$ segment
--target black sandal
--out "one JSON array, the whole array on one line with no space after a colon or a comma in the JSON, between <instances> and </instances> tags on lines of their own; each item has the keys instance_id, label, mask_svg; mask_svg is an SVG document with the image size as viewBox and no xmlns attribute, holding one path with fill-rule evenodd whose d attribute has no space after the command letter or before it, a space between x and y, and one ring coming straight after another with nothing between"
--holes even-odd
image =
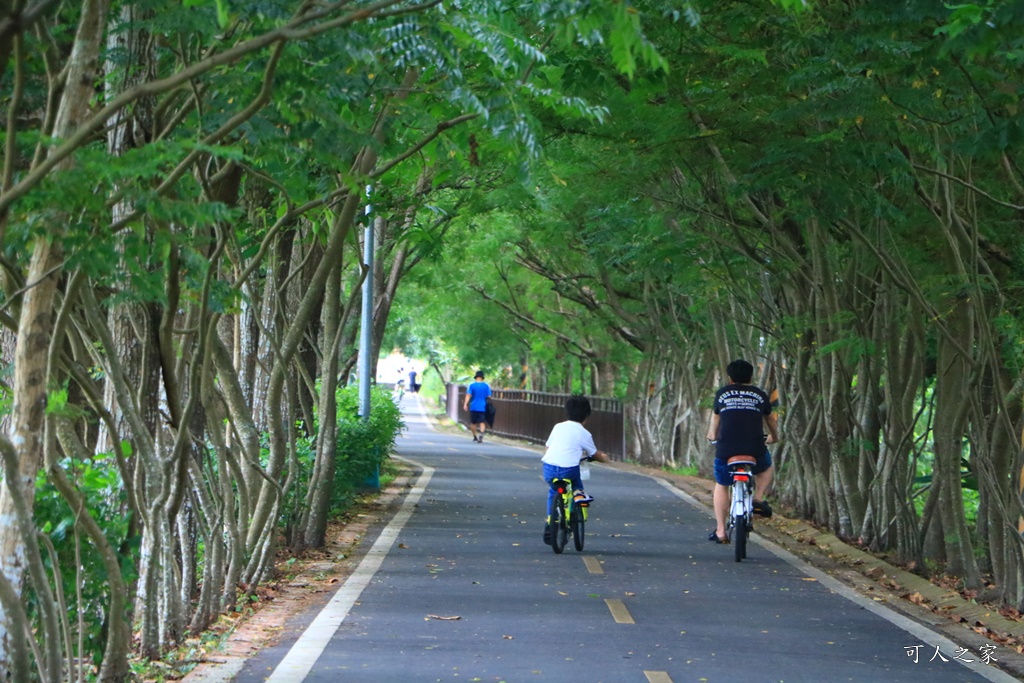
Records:
<instances>
[{"instance_id":1,"label":"black sandal","mask_svg":"<svg viewBox=\"0 0 1024 683\"><path fill-rule=\"evenodd\" d=\"M708 541L717 543L718 544L729 544L730 541L728 537L724 539L719 538L715 530L712 530L708 536Z\"/></svg>"}]
</instances>

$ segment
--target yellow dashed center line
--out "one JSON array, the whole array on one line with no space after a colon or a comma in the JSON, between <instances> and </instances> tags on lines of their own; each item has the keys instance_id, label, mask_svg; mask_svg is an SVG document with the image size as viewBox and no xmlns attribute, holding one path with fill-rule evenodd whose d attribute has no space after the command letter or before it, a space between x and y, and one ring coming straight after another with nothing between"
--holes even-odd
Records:
<instances>
[{"instance_id":1,"label":"yellow dashed center line","mask_svg":"<svg viewBox=\"0 0 1024 683\"><path fill-rule=\"evenodd\" d=\"M660 671L643 671L647 679L648 683L673 683L671 678L666 672Z\"/></svg>"},{"instance_id":2,"label":"yellow dashed center line","mask_svg":"<svg viewBox=\"0 0 1024 683\"><path fill-rule=\"evenodd\" d=\"M594 574L596 575L604 573L599 561L594 556L584 556L583 559L584 563L590 574Z\"/></svg>"},{"instance_id":3,"label":"yellow dashed center line","mask_svg":"<svg viewBox=\"0 0 1024 683\"><path fill-rule=\"evenodd\" d=\"M604 599L609 608L616 623L625 624L635 624L635 622L625 606L622 600L616 599Z\"/></svg>"}]
</instances>

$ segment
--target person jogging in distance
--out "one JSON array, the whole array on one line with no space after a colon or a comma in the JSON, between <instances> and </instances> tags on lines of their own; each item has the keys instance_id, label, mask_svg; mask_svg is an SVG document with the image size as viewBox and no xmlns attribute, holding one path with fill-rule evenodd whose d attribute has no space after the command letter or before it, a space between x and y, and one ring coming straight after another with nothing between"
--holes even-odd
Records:
<instances>
[{"instance_id":1,"label":"person jogging in distance","mask_svg":"<svg viewBox=\"0 0 1024 683\"><path fill-rule=\"evenodd\" d=\"M772 516L772 509L764 498L772 483L773 471L771 456L766 445L778 442L777 416L773 413L770 399L762 389L752 384L753 366L745 360L736 359L725 369L731 383L717 390L713 405L713 413L706 439L716 444L714 467L716 481L713 494L713 504L717 528L708 535L709 542L728 543L726 525L729 508L732 479L727 462L730 457L737 455L751 455L758 461L753 470L755 482L754 501L754 513L767 518Z\"/></svg>"}]
</instances>

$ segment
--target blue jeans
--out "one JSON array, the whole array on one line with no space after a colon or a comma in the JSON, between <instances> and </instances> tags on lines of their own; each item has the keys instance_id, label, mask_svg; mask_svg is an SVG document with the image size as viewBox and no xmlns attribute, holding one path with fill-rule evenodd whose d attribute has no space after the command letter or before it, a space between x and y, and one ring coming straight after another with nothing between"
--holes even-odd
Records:
<instances>
[{"instance_id":1,"label":"blue jeans","mask_svg":"<svg viewBox=\"0 0 1024 683\"><path fill-rule=\"evenodd\" d=\"M732 486L733 479L726 460L715 458L714 465L714 473L716 482L721 485L727 487ZM755 475L762 473L772 466L772 459L769 451L766 447L764 451L760 456L754 456L758 463L752 469L752 473Z\"/></svg>"},{"instance_id":2,"label":"blue jeans","mask_svg":"<svg viewBox=\"0 0 1024 683\"><path fill-rule=\"evenodd\" d=\"M567 479L571 481L573 491L579 490L583 489L579 466L567 467L561 467L542 462L543 468L543 478L549 485L547 512L548 517L551 513L552 507L552 503L556 495L555 489L550 486L554 479Z\"/></svg>"}]
</instances>

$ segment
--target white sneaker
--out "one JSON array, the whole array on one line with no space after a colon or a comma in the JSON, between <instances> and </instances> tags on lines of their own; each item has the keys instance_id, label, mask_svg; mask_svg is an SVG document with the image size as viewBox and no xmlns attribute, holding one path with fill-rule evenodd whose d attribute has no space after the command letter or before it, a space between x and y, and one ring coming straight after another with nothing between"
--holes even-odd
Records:
<instances>
[{"instance_id":1,"label":"white sneaker","mask_svg":"<svg viewBox=\"0 0 1024 683\"><path fill-rule=\"evenodd\" d=\"M588 494L581 490L574 491L574 502L578 504L588 504L593 502L594 498Z\"/></svg>"}]
</instances>

